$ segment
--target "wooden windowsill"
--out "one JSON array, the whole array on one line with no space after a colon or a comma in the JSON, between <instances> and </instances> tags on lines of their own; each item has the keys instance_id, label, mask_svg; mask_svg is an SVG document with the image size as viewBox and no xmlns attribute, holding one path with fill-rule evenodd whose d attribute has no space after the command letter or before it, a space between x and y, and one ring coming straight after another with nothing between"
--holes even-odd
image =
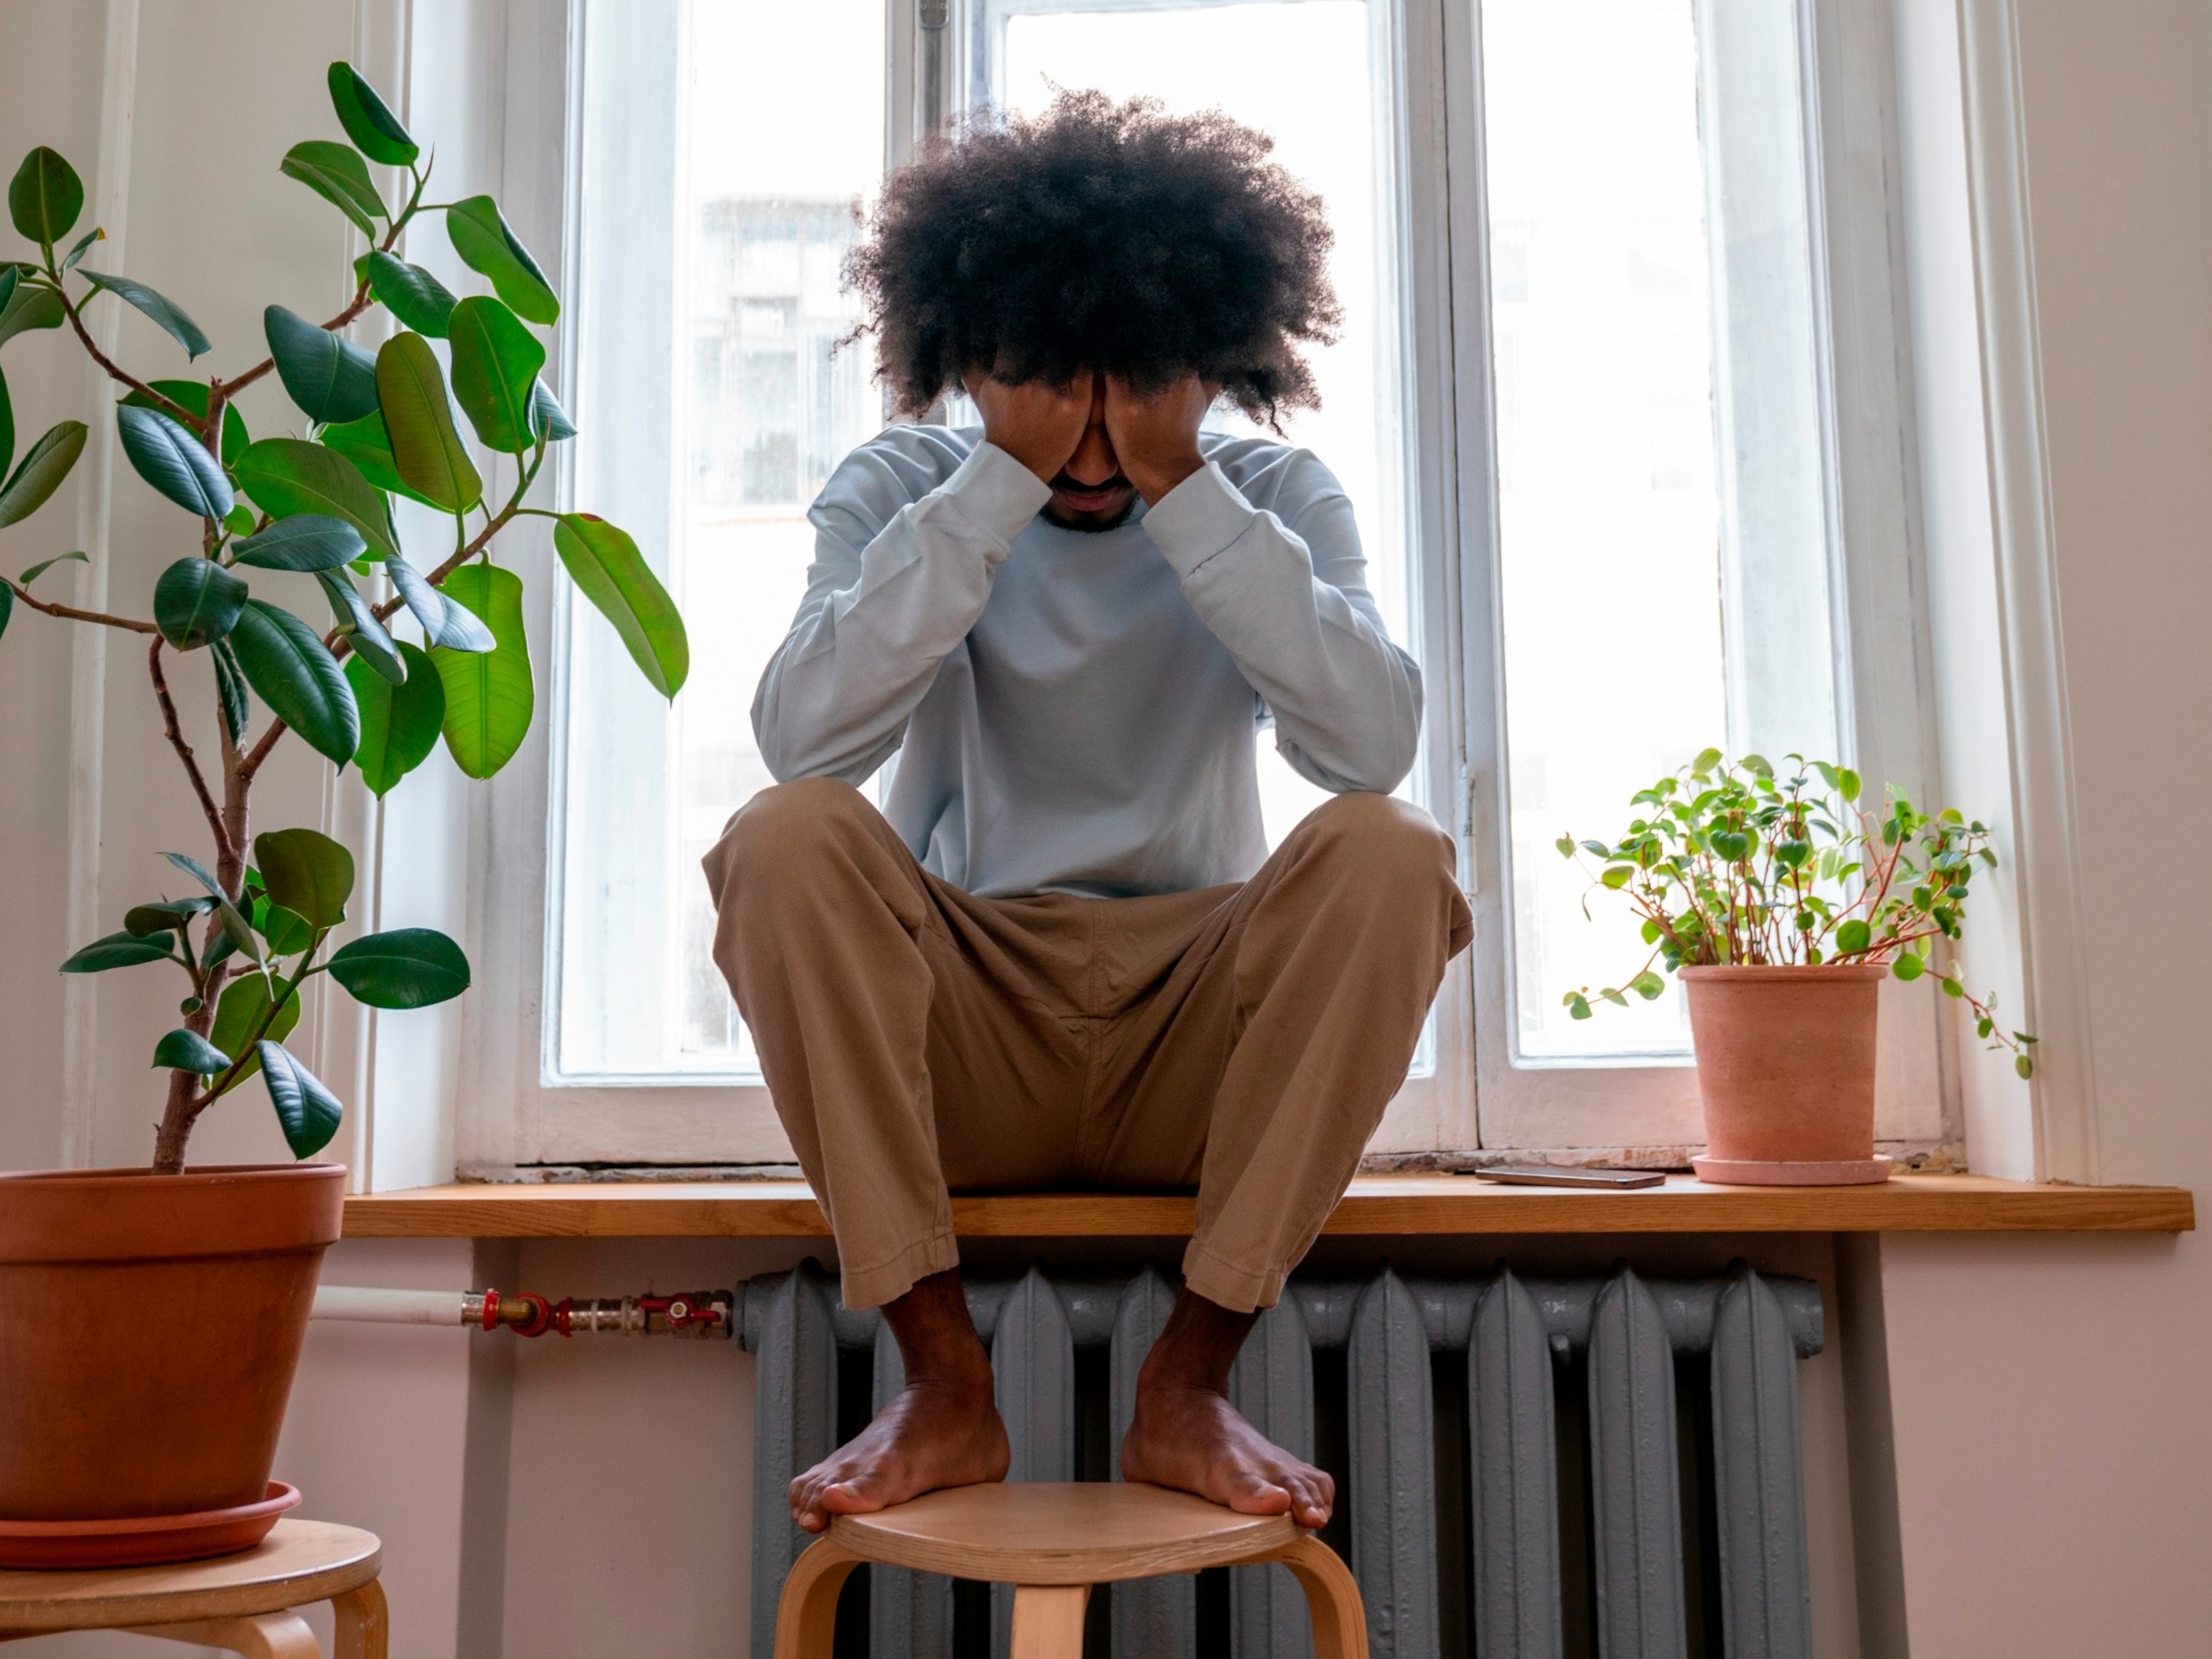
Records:
<instances>
[{"instance_id":1,"label":"wooden windowsill","mask_svg":"<svg viewBox=\"0 0 2212 1659\"><path fill-rule=\"evenodd\" d=\"M1621 1191L1506 1187L1455 1175L1359 1177L1323 1230L1338 1236L1745 1232L2193 1231L2193 1194L2177 1187L2068 1187L1969 1176L1899 1176L1881 1185L1825 1188L1722 1188L1674 1176L1662 1188ZM804 1182L761 1182L520 1185L459 1184L349 1197L345 1202L346 1237L819 1237L830 1231ZM1186 1237L1193 1227L1194 1202L1189 1196L1064 1193L954 1199L955 1230L965 1237Z\"/></svg>"}]
</instances>

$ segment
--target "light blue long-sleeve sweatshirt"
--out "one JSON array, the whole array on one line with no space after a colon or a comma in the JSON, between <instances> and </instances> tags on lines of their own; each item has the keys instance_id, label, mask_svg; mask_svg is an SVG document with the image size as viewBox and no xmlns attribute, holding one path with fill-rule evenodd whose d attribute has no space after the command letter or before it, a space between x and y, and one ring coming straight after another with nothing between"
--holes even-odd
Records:
<instances>
[{"instance_id":1,"label":"light blue long-sleeve sweatshirt","mask_svg":"<svg viewBox=\"0 0 2212 1659\"><path fill-rule=\"evenodd\" d=\"M1351 505L1330 472L1309 453L1273 443L1202 434L1206 467L1110 532L1073 532L1040 516L1050 492L1034 473L974 430L920 425L891 428L841 463L809 514L818 538L805 596L755 696L753 722L768 768L781 781L825 775L859 783L895 756L885 816L928 870L966 890L994 897L1049 891L1109 897L1176 891L1248 878L1266 855L1254 746L1257 728L1272 718L1279 750L1298 772L1329 791L1391 791L1412 768L1422 705L1419 667L1391 641L1370 592Z\"/></svg>"}]
</instances>

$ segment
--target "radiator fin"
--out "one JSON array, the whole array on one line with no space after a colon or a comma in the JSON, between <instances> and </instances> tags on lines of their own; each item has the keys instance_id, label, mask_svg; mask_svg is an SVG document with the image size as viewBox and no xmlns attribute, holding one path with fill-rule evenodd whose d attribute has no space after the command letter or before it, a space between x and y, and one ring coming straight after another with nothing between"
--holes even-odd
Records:
<instances>
[{"instance_id":1,"label":"radiator fin","mask_svg":"<svg viewBox=\"0 0 2212 1659\"><path fill-rule=\"evenodd\" d=\"M1074 1354L1066 1306L1042 1269L1033 1267L1012 1289L999 1312L992 1348L997 1403L1011 1442L1010 1481L1065 1482L1073 1479L1076 1472ZM994 1659L1008 1659L1012 1645L1012 1587L995 1584L991 1590Z\"/></svg>"},{"instance_id":2,"label":"radiator fin","mask_svg":"<svg viewBox=\"0 0 2212 1659\"><path fill-rule=\"evenodd\" d=\"M1295 1456L1311 1462L1316 1457L1316 1420L1311 1340L1298 1298L1288 1295L1262 1315L1231 1372L1231 1402L1263 1434ZM1287 1568L1272 1565L1232 1569L1231 1620L1236 1659L1311 1659L1313 1650L1310 1617L1304 1592ZM1123 1647L1116 1652L1134 1656L1146 1650Z\"/></svg>"},{"instance_id":3,"label":"radiator fin","mask_svg":"<svg viewBox=\"0 0 2212 1659\"><path fill-rule=\"evenodd\" d=\"M1796 1356L1783 1310L1771 1286L1756 1273L1740 1264L1717 1300L1712 1350L1712 1407L1721 1575L1722 1620L1729 1659L1802 1659L1812 1653L1809 1577L1805 1534Z\"/></svg>"},{"instance_id":4,"label":"radiator fin","mask_svg":"<svg viewBox=\"0 0 2212 1659\"><path fill-rule=\"evenodd\" d=\"M828 1279L811 1260L782 1280L769 1301L757 1351L761 1356L756 1387L757 1432L753 1484L754 1584L781 1586L796 1555L812 1540L792 1521L787 1490L796 1474L824 1458L836 1446L836 1348ZM776 1596L755 1597L751 1611L753 1652L765 1656L774 1651Z\"/></svg>"},{"instance_id":5,"label":"radiator fin","mask_svg":"<svg viewBox=\"0 0 2212 1659\"><path fill-rule=\"evenodd\" d=\"M1563 1650L1556 1434L1552 1346L1536 1298L1516 1275L1505 1269L1484 1290L1474 1312L1468 1360L1468 1410L1475 1651L1486 1659L1559 1659Z\"/></svg>"},{"instance_id":6,"label":"radiator fin","mask_svg":"<svg viewBox=\"0 0 2212 1659\"><path fill-rule=\"evenodd\" d=\"M1676 1407L1672 1347L1660 1305L1638 1276L1623 1267L1599 1291L1593 1311L1588 1380L1595 1513L1595 1559L1599 1659L1686 1659Z\"/></svg>"},{"instance_id":7,"label":"radiator fin","mask_svg":"<svg viewBox=\"0 0 2212 1659\"><path fill-rule=\"evenodd\" d=\"M1386 1267L1363 1293L1353 1316L1347 1370L1350 1428L1352 1568L1364 1601L1374 1659L1427 1659L1439 1651L1432 1397L1428 1334L1419 1305L1401 1279Z\"/></svg>"}]
</instances>

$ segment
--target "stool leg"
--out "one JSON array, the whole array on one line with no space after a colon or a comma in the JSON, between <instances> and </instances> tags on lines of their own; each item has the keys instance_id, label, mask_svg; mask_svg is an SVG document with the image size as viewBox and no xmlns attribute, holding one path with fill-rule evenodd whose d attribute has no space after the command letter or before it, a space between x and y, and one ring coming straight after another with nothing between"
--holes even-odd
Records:
<instances>
[{"instance_id":1,"label":"stool leg","mask_svg":"<svg viewBox=\"0 0 2212 1659\"><path fill-rule=\"evenodd\" d=\"M837 1599L844 1583L860 1559L826 1537L803 1550L789 1571L779 1602L775 1659L831 1659Z\"/></svg>"},{"instance_id":2,"label":"stool leg","mask_svg":"<svg viewBox=\"0 0 2212 1659\"><path fill-rule=\"evenodd\" d=\"M321 1659L319 1648L310 1627L296 1612L288 1611L230 1619L208 1620L131 1627L135 1633L221 1648L254 1659Z\"/></svg>"},{"instance_id":3,"label":"stool leg","mask_svg":"<svg viewBox=\"0 0 2212 1659\"><path fill-rule=\"evenodd\" d=\"M1081 1659L1085 1612L1091 1585L1062 1586L1017 1585L1014 1596L1010 1659Z\"/></svg>"},{"instance_id":4,"label":"stool leg","mask_svg":"<svg viewBox=\"0 0 2212 1659\"><path fill-rule=\"evenodd\" d=\"M1364 1609L1356 1581L1340 1558L1319 1540L1308 1534L1273 1559L1286 1565L1297 1578L1307 1597L1313 1631L1316 1659L1368 1659L1369 1645Z\"/></svg>"},{"instance_id":5,"label":"stool leg","mask_svg":"<svg viewBox=\"0 0 2212 1659\"><path fill-rule=\"evenodd\" d=\"M378 1581L373 1580L331 1599L336 1617L335 1659L387 1659L388 1618L386 1597Z\"/></svg>"}]
</instances>

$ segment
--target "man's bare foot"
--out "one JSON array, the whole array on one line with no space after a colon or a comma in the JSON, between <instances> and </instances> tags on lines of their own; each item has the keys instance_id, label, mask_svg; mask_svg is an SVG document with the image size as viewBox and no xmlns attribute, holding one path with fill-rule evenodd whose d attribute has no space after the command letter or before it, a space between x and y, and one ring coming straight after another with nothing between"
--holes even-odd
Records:
<instances>
[{"instance_id":1,"label":"man's bare foot","mask_svg":"<svg viewBox=\"0 0 2212 1659\"><path fill-rule=\"evenodd\" d=\"M1238 1413L1225 1396L1229 1371L1257 1316L1226 1310L1186 1289L1139 1373L1134 1416L1121 1449L1124 1478L1191 1492L1244 1514L1289 1514L1297 1525L1312 1530L1325 1525L1333 1511L1334 1479L1272 1443Z\"/></svg>"},{"instance_id":2,"label":"man's bare foot","mask_svg":"<svg viewBox=\"0 0 2212 1659\"><path fill-rule=\"evenodd\" d=\"M938 1488L1003 1480L1011 1462L1008 1439L995 1406L992 1368L970 1321L956 1272L929 1276L884 1310L905 1360L908 1385L884 1407L860 1435L791 1482L788 1495L794 1522L810 1534L824 1531L832 1515L870 1513Z\"/></svg>"}]
</instances>

